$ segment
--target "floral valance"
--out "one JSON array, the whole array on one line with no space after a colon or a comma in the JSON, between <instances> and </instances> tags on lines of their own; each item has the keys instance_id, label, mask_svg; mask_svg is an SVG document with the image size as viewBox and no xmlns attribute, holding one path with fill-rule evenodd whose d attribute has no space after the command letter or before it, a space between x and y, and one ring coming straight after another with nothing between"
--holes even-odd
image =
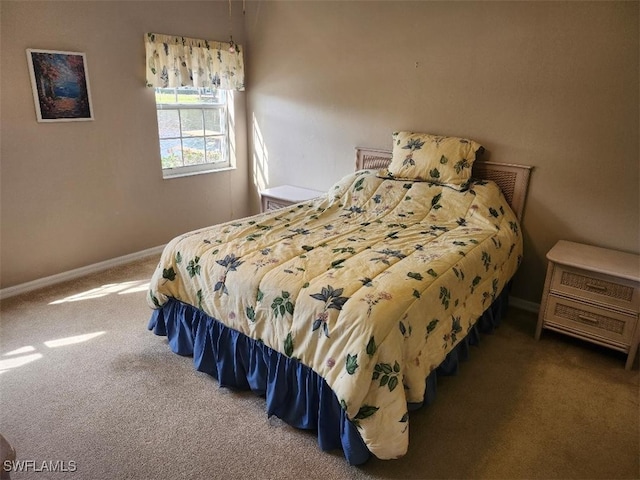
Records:
<instances>
[{"instance_id":1,"label":"floral valance","mask_svg":"<svg viewBox=\"0 0 640 480\"><path fill-rule=\"evenodd\" d=\"M244 69L242 47L234 43L219 42L153 33L146 33L145 38L146 60L146 81L148 87L174 87L187 86L217 88L227 90L244 91Z\"/></svg>"}]
</instances>

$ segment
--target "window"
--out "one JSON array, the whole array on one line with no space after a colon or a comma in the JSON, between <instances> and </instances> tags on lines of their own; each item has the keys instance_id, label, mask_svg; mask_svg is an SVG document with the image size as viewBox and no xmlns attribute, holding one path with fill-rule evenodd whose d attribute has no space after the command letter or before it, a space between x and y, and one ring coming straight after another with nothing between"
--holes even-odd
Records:
<instances>
[{"instance_id":1,"label":"window","mask_svg":"<svg viewBox=\"0 0 640 480\"><path fill-rule=\"evenodd\" d=\"M225 90L193 87L155 88L155 96L163 178L168 178L231 168L229 148L229 102L232 102L232 93Z\"/></svg>"}]
</instances>

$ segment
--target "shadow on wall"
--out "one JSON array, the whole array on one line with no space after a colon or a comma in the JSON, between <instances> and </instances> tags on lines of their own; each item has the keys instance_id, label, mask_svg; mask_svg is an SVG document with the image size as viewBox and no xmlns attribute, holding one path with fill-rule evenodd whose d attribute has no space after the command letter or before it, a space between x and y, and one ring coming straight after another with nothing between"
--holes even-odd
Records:
<instances>
[{"instance_id":1,"label":"shadow on wall","mask_svg":"<svg viewBox=\"0 0 640 480\"><path fill-rule=\"evenodd\" d=\"M269 186L268 157L268 153L260 127L254 113L252 119L253 129L253 155L252 153L253 161L254 184L260 192Z\"/></svg>"},{"instance_id":2,"label":"shadow on wall","mask_svg":"<svg viewBox=\"0 0 640 480\"><path fill-rule=\"evenodd\" d=\"M528 196L526 203L522 224L524 247L523 264L515 275L512 295L534 302L539 302L541 297L547 268L547 262L546 255L556 242L561 239L580 242L573 230L569 229L566 221L559 217L550 209L533 196ZM563 232L563 238L558 238L557 232ZM535 242L530 232L535 232Z\"/></svg>"}]
</instances>

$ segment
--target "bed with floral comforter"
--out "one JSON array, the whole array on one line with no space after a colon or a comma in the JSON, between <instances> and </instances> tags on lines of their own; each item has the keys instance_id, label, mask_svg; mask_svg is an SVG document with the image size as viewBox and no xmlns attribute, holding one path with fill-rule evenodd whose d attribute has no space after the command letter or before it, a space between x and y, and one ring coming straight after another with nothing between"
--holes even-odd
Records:
<instances>
[{"instance_id":1,"label":"bed with floral comforter","mask_svg":"<svg viewBox=\"0 0 640 480\"><path fill-rule=\"evenodd\" d=\"M170 301L190 305L210 318L314 372L327 384L346 417L371 453L382 459L398 458L408 450L408 405L424 402L426 378L467 334L513 276L521 260L522 244L519 223L495 182L473 180L462 191L443 185L383 178L376 171L364 170L347 176L335 184L326 195L312 201L184 234L168 243L152 279L148 300L151 307L161 311ZM149 328L157 327L153 318Z\"/></svg>"}]
</instances>

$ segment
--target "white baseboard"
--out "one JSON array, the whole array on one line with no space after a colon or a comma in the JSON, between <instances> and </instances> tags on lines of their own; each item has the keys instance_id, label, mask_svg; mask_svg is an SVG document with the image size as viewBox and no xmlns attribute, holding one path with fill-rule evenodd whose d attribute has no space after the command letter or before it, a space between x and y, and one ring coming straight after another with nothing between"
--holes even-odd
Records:
<instances>
[{"instance_id":1,"label":"white baseboard","mask_svg":"<svg viewBox=\"0 0 640 480\"><path fill-rule=\"evenodd\" d=\"M86 266L57 274L45 277L32 281L6 288L0 290L0 300L41 288L50 286L59 283L102 271L154 255L159 255L165 249L163 245L141 251Z\"/></svg>"},{"instance_id":2,"label":"white baseboard","mask_svg":"<svg viewBox=\"0 0 640 480\"><path fill-rule=\"evenodd\" d=\"M532 312L537 314L540 308L540 304L535 302L528 301L517 297L509 296L509 305L527 311Z\"/></svg>"}]
</instances>

